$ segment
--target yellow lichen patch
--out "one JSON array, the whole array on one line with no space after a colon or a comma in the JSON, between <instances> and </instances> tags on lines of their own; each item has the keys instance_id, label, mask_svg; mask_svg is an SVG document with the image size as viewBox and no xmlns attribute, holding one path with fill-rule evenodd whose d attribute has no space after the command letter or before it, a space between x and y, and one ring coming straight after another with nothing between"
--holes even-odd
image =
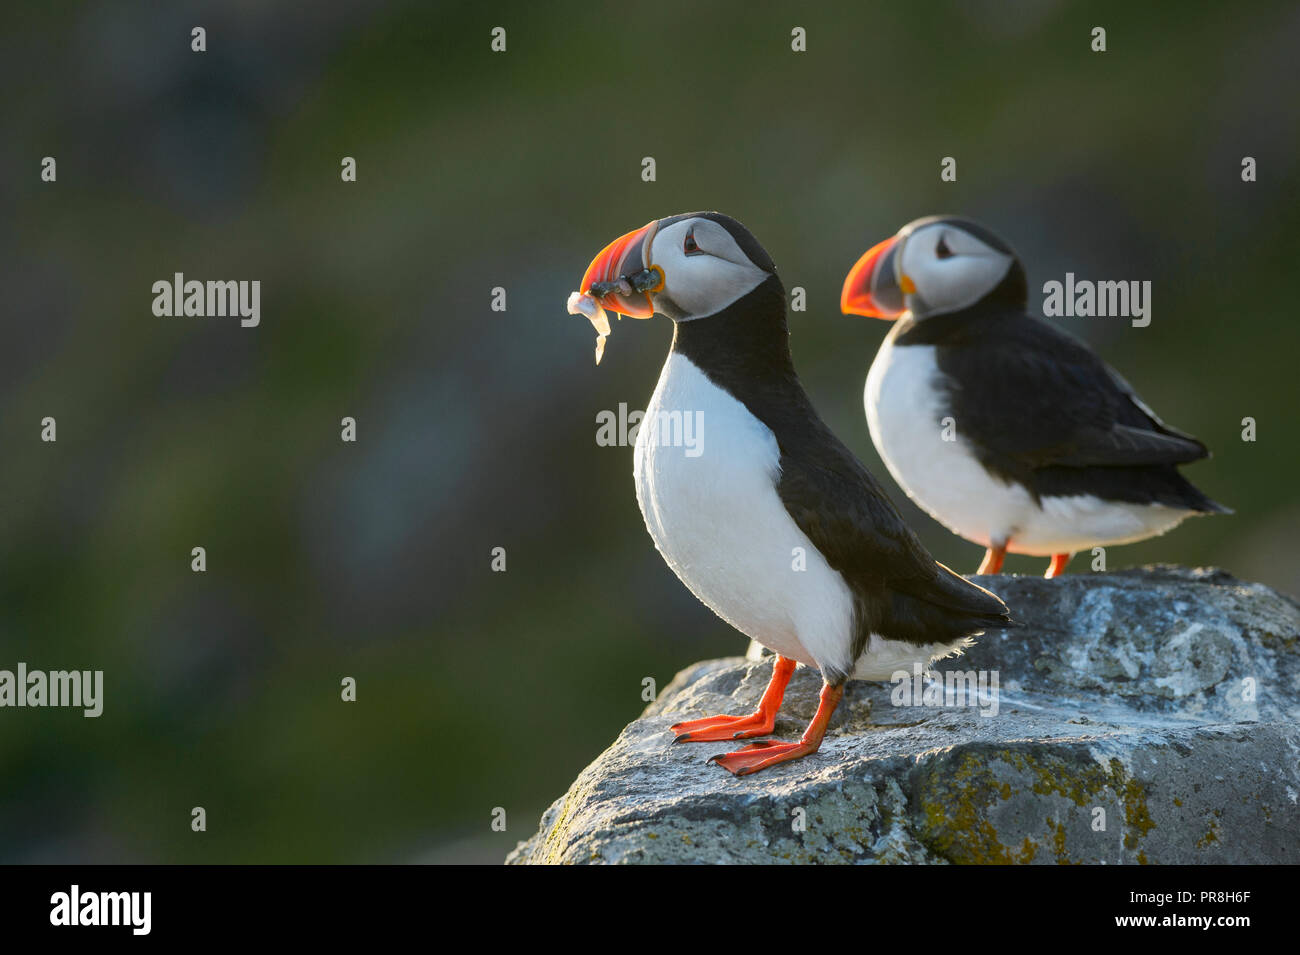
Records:
<instances>
[{"instance_id":1,"label":"yellow lichen patch","mask_svg":"<svg viewBox=\"0 0 1300 955\"><path fill-rule=\"evenodd\" d=\"M1042 794L1055 793L1070 799L1078 806L1087 807L1102 802L1109 793L1113 793L1123 807L1127 828L1123 842L1126 848L1133 850L1155 825L1149 813L1146 802L1146 789L1137 779L1129 775L1119 759L1111 759L1108 772L1099 766L1092 765L1083 767L1055 758L1037 761L1022 756L1020 763L1021 768L1031 768L1038 778L1033 791Z\"/></svg>"},{"instance_id":2,"label":"yellow lichen patch","mask_svg":"<svg viewBox=\"0 0 1300 955\"><path fill-rule=\"evenodd\" d=\"M1070 864L1066 846L1066 830L1064 824L1049 817L1047 821L1049 826L1054 828L1053 848L1056 856L1057 864Z\"/></svg>"},{"instance_id":3,"label":"yellow lichen patch","mask_svg":"<svg viewBox=\"0 0 1300 955\"><path fill-rule=\"evenodd\" d=\"M559 864L563 862L564 849L569 843L570 816L576 803L588 793L589 788L576 785L566 794L564 802L556 816L555 822L547 833L541 851L545 864Z\"/></svg>"},{"instance_id":4,"label":"yellow lichen patch","mask_svg":"<svg viewBox=\"0 0 1300 955\"><path fill-rule=\"evenodd\" d=\"M1021 754L1015 754L1017 758L1013 763L1017 768L1031 772L1037 777L1033 787L1034 792L1041 795L1055 794L1071 800L1076 806L1086 807L1096 804L1098 797L1107 789L1108 775L1098 766L1090 765L1082 767L1057 757L1049 757L1045 759L1031 759Z\"/></svg>"},{"instance_id":5,"label":"yellow lichen patch","mask_svg":"<svg viewBox=\"0 0 1300 955\"><path fill-rule=\"evenodd\" d=\"M563 848L566 843L567 829L567 824L573 794L569 793L566 797L554 824L546 836L543 847L544 861L548 864L559 864L562 860Z\"/></svg>"},{"instance_id":6,"label":"yellow lichen patch","mask_svg":"<svg viewBox=\"0 0 1300 955\"><path fill-rule=\"evenodd\" d=\"M965 753L934 777L936 792L921 799L925 843L951 861L961 863L1015 863L1032 861L1040 845L1049 846L1059 864L1070 864L1065 821L1051 816L1043 820L1044 832L1040 843L1031 832L1019 847L1005 845L991 819L996 806L1018 794L1014 785L993 768L998 761L1028 776L1030 790L1035 794L1060 796L1081 809L1119 805L1123 809L1125 849L1134 850L1156 825L1148 810L1146 786L1130 774L1117 758L1105 765L1066 756L1035 754L1009 749L985 753Z\"/></svg>"},{"instance_id":7,"label":"yellow lichen patch","mask_svg":"<svg viewBox=\"0 0 1300 955\"><path fill-rule=\"evenodd\" d=\"M922 802L929 844L952 862L982 864L1009 864L1030 862L1039 848L1028 836L1018 850L1004 845L999 838L996 829L987 817L987 811L995 799L1007 800L1015 793L1008 783L995 781L986 765L972 753L966 753L945 776L948 791L939 794L942 798Z\"/></svg>"},{"instance_id":8,"label":"yellow lichen patch","mask_svg":"<svg viewBox=\"0 0 1300 955\"><path fill-rule=\"evenodd\" d=\"M1144 838L1155 825L1147 808L1145 788L1133 777L1127 777L1121 763L1116 759L1112 759L1111 767L1115 788L1122 798L1125 811L1125 820L1129 830L1125 835L1125 848L1135 849L1139 839Z\"/></svg>"},{"instance_id":9,"label":"yellow lichen patch","mask_svg":"<svg viewBox=\"0 0 1300 955\"><path fill-rule=\"evenodd\" d=\"M1019 862L1027 864L1032 862L1037 852L1038 846L1027 836L1023 842L1020 854Z\"/></svg>"},{"instance_id":10,"label":"yellow lichen patch","mask_svg":"<svg viewBox=\"0 0 1300 955\"><path fill-rule=\"evenodd\" d=\"M1219 838L1219 825L1217 820L1212 818L1207 832L1197 841L1196 846L1199 849L1205 849L1220 841Z\"/></svg>"}]
</instances>

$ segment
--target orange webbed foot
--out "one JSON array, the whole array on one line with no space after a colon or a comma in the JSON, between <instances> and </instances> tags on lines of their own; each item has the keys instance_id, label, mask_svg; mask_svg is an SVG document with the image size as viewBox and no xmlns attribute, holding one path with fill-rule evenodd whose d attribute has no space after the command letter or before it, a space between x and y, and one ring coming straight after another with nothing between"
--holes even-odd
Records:
<instances>
[{"instance_id":1,"label":"orange webbed foot","mask_svg":"<svg viewBox=\"0 0 1300 955\"><path fill-rule=\"evenodd\" d=\"M736 776L748 775L777 764L798 759L817 751L818 745L803 742L785 743L774 741L760 741L733 752L714 756L707 762L716 763Z\"/></svg>"},{"instance_id":2,"label":"orange webbed foot","mask_svg":"<svg viewBox=\"0 0 1300 955\"><path fill-rule=\"evenodd\" d=\"M712 757L709 762L715 762L736 776L748 775L781 763L798 759L813 753L819 749L832 715L843 695L843 684L835 686L824 684L821 692L818 709L807 729L800 740L794 743L783 743L775 741L756 742L736 751Z\"/></svg>"},{"instance_id":3,"label":"orange webbed foot","mask_svg":"<svg viewBox=\"0 0 1300 955\"><path fill-rule=\"evenodd\" d=\"M759 712L744 716L716 716L674 724L671 729L675 734L674 743L693 742L726 741L767 735L773 732L775 720L763 713Z\"/></svg>"},{"instance_id":4,"label":"orange webbed foot","mask_svg":"<svg viewBox=\"0 0 1300 955\"><path fill-rule=\"evenodd\" d=\"M794 660L778 656L774 661L772 675L757 710L751 714L740 716L721 715L677 723L670 728L675 734L674 743L693 742L726 741L768 735L773 731L777 712L781 704L786 687L797 665Z\"/></svg>"}]
</instances>

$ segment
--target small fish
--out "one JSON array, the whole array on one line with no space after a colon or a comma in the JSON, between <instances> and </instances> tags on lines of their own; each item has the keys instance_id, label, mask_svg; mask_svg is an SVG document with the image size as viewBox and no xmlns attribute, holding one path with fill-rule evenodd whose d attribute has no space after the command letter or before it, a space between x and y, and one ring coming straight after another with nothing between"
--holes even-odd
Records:
<instances>
[{"instance_id":1,"label":"small fish","mask_svg":"<svg viewBox=\"0 0 1300 955\"><path fill-rule=\"evenodd\" d=\"M567 301L567 311L571 314L581 314L588 318L597 333L597 337L595 353L595 361L598 366L603 356L606 340L610 333L610 326L607 315L597 299L588 293L576 292L571 293Z\"/></svg>"}]
</instances>

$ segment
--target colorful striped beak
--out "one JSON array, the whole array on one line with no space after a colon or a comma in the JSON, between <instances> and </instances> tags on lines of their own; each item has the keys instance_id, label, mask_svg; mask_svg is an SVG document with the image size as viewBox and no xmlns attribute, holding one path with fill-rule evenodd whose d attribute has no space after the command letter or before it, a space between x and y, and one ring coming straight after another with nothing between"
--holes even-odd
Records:
<instances>
[{"instance_id":1,"label":"colorful striped beak","mask_svg":"<svg viewBox=\"0 0 1300 955\"><path fill-rule=\"evenodd\" d=\"M891 320L898 318L906 309L904 301L904 289L896 275L895 260L900 237L896 235L870 248L855 264L846 276L841 295L841 309L844 314L852 314Z\"/></svg>"},{"instance_id":2,"label":"colorful striped beak","mask_svg":"<svg viewBox=\"0 0 1300 955\"><path fill-rule=\"evenodd\" d=\"M597 255L586 270L579 288L596 298L603 308L638 319L648 319L655 313L651 294L662 289L664 285L663 270L649 261L653 239L659 224L656 219L640 229L627 233L609 244Z\"/></svg>"}]
</instances>

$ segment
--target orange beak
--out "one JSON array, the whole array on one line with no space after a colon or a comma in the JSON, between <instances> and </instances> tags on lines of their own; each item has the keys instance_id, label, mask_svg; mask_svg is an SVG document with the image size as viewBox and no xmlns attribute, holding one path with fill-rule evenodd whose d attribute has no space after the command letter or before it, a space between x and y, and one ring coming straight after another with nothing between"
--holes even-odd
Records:
<instances>
[{"instance_id":1,"label":"orange beak","mask_svg":"<svg viewBox=\"0 0 1300 955\"><path fill-rule=\"evenodd\" d=\"M905 291L915 291L902 288L895 272L895 254L900 238L896 235L870 248L849 271L842 288L841 309L843 313L892 320L898 318L906 309L903 297Z\"/></svg>"},{"instance_id":2,"label":"orange beak","mask_svg":"<svg viewBox=\"0 0 1300 955\"><path fill-rule=\"evenodd\" d=\"M638 319L648 319L655 313L651 295L664 287L664 276L662 268L652 265L649 260L653 239L658 227L658 219L639 229L627 233L605 247L590 264L581 281L580 290L589 293L598 300L603 308Z\"/></svg>"}]
</instances>

